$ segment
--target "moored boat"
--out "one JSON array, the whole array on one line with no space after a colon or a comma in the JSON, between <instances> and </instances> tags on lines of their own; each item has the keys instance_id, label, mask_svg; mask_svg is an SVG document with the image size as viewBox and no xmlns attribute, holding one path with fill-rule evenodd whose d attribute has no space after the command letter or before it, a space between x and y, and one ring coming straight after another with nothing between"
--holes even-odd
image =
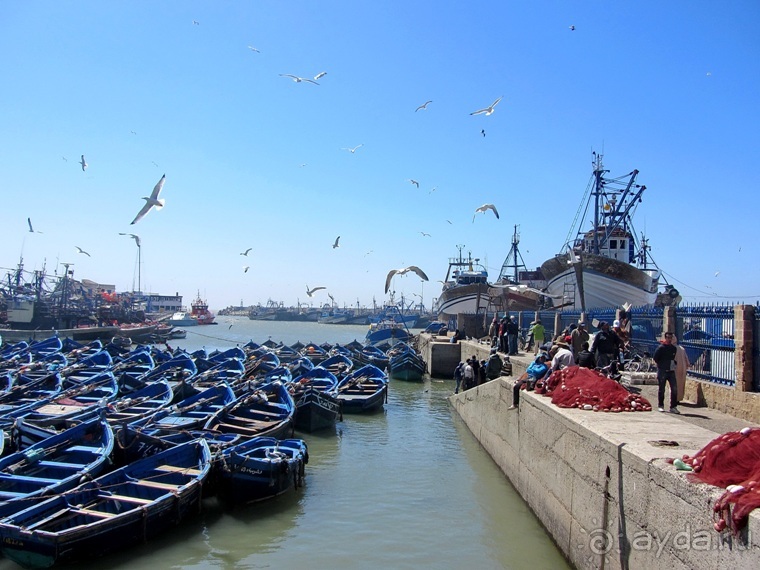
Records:
<instances>
[{"instance_id":1,"label":"moored boat","mask_svg":"<svg viewBox=\"0 0 760 570\"><path fill-rule=\"evenodd\" d=\"M646 187L636 183L638 169L618 178L608 178L602 163L602 155L594 153L593 174L584 198L589 197L585 208L593 214L591 230L586 230L586 219L578 219L577 238L563 245L563 251L543 263L541 269L547 283L546 288L550 295L564 297L581 309L619 307L627 303L634 306L653 305L657 299L660 271L651 260L647 240L643 237L639 240L632 223L632 218ZM678 292L673 289L669 297L676 300Z\"/></svg>"},{"instance_id":2,"label":"moored boat","mask_svg":"<svg viewBox=\"0 0 760 570\"><path fill-rule=\"evenodd\" d=\"M295 424L298 429L308 432L312 432L334 426L340 415L340 402L337 397L337 390L338 380L332 373L325 369L318 366L293 379L289 387L292 391L296 407Z\"/></svg>"},{"instance_id":3,"label":"moored boat","mask_svg":"<svg viewBox=\"0 0 760 570\"><path fill-rule=\"evenodd\" d=\"M338 385L338 398L341 402L342 410L347 413L365 413L382 409L387 398L388 386L388 376L380 369L372 365L366 365L348 374Z\"/></svg>"},{"instance_id":4,"label":"moored boat","mask_svg":"<svg viewBox=\"0 0 760 570\"><path fill-rule=\"evenodd\" d=\"M464 259L461 246L458 257L449 259L448 267L441 293L438 298L434 311L441 322L448 323L460 314L476 314L486 310L488 306L490 297L489 292L488 273L478 258L472 258L471 253Z\"/></svg>"}]
</instances>

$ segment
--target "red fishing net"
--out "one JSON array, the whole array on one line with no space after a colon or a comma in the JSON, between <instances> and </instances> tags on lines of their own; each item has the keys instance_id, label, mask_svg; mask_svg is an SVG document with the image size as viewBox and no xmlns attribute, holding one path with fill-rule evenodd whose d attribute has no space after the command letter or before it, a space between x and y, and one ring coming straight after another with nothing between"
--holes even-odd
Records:
<instances>
[{"instance_id":1,"label":"red fishing net","mask_svg":"<svg viewBox=\"0 0 760 570\"><path fill-rule=\"evenodd\" d=\"M741 431L726 433L713 440L693 456L683 456L683 462L691 466L693 471L689 478L727 489L725 493L720 497L714 506L715 529L720 532L727 528L736 533L746 526L749 513L760 505L760 428L745 428Z\"/></svg>"},{"instance_id":2,"label":"red fishing net","mask_svg":"<svg viewBox=\"0 0 760 570\"><path fill-rule=\"evenodd\" d=\"M576 366L572 366L552 373L543 387L536 386L536 392L551 396L553 404L565 408L579 408L588 410L612 412L635 411L651 411L652 407L649 401L641 396L630 392L617 382L592 369Z\"/></svg>"}]
</instances>

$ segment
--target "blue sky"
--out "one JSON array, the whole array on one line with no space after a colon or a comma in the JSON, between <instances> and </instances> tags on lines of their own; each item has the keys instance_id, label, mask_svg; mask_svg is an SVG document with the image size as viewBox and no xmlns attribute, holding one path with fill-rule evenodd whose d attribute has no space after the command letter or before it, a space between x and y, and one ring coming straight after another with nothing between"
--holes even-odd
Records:
<instances>
[{"instance_id":1,"label":"blue sky","mask_svg":"<svg viewBox=\"0 0 760 570\"><path fill-rule=\"evenodd\" d=\"M519 225L522 255L530 270L561 250L591 174L592 151L602 152L612 176L639 170L638 182L648 186L635 219L665 277L690 302L754 302L760 299L759 249L755 205L759 184L760 4L754 1L419 2L380 2L92 2L12 1L0 3L0 51L3 63L0 187L4 198L0 268L13 268L23 254L25 268L55 272L61 262L74 262L75 277L115 284L119 291L138 288L137 247L121 231L142 237L140 283L144 291L184 295L188 303L198 290L212 308L273 301L322 304L330 293L339 305L383 303L387 271L417 264L431 278L425 283L411 273L393 279L393 290L430 305L459 244L484 262L495 280L509 251L514 225ZM129 224L163 174L165 207ZM326 71L319 84L297 83L278 74L312 77ZM472 219L476 207L495 203L501 219L488 212ZM492 115L469 115L503 96ZM309 300L305 287L327 286ZM84 173L77 162L83 153L89 166ZM27 216L41 233L29 233Z\"/></svg>"}]
</instances>

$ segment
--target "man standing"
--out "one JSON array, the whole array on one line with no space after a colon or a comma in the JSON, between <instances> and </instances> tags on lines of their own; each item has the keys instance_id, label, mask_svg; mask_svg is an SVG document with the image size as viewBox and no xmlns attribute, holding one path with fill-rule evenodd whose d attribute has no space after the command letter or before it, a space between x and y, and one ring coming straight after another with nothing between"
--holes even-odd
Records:
<instances>
[{"instance_id":1,"label":"man standing","mask_svg":"<svg viewBox=\"0 0 760 570\"><path fill-rule=\"evenodd\" d=\"M674 333L670 332L666 332L662 343L654 352L653 358L657 365L658 393L658 410L664 413L664 399L666 383L669 384L670 392L670 412L676 414L680 413L677 408L678 400L678 393L676 375L676 357L677 351L676 347L673 343Z\"/></svg>"},{"instance_id":2,"label":"man standing","mask_svg":"<svg viewBox=\"0 0 760 570\"><path fill-rule=\"evenodd\" d=\"M518 347L517 349L518 343L519 327L515 316L511 316L509 320L506 324L506 328L508 343L508 355L517 355Z\"/></svg>"},{"instance_id":3,"label":"man standing","mask_svg":"<svg viewBox=\"0 0 760 570\"><path fill-rule=\"evenodd\" d=\"M501 358L498 354L495 348L491 348L490 355L487 363L486 370L486 376L488 380L491 380L499 377L501 373L503 362Z\"/></svg>"},{"instance_id":4,"label":"man standing","mask_svg":"<svg viewBox=\"0 0 760 570\"><path fill-rule=\"evenodd\" d=\"M545 329L541 323L540 319L536 319L535 321L531 323L531 326L529 330L529 335L533 335L532 336L534 355L538 353L540 346L544 343L545 337Z\"/></svg>"},{"instance_id":5,"label":"man standing","mask_svg":"<svg viewBox=\"0 0 760 570\"><path fill-rule=\"evenodd\" d=\"M586 328L586 324L584 321L580 321L576 329L574 329L571 335L571 340L572 350L577 364L578 360L578 356L583 348L583 344L589 342L590 336Z\"/></svg>"},{"instance_id":6,"label":"man standing","mask_svg":"<svg viewBox=\"0 0 760 570\"><path fill-rule=\"evenodd\" d=\"M463 372L464 390L468 390L474 386L475 374L472 364L470 359L468 359L464 367Z\"/></svg>"},{"instance_id":7,"label":"man standing","mask_svg":"<svg viewBox=\"0 0 760 570\"><path fill-rule=\"evenodd\" d=\"M611 361L618 360L618 356L622 345L620 338L611 330L608 322L602 321L600 324L600 330L595 336L591 348L591 352L595 355L597 367L603 368L609 365Z\"/></svg>"},{"instance_id":8,"label":"man standing","mask_svg":"<svg viewBox=\"0 0 760 570\"><path fill-rule=\"evenodd\" d=\"M460 389L462 386L463 375L464 363L460 361L454 371L454 378L456 383L455 390L455 394L459 393Z\"/></svg>"}]
</instances>

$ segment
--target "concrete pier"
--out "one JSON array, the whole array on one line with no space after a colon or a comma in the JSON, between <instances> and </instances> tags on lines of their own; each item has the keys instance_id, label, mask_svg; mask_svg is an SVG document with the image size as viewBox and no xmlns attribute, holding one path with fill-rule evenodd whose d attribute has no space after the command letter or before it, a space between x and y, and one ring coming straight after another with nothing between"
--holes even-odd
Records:
<instances>
[{"instance_id":1,"label":"concrete pier","mask_svg":"<svg viewBox=\"0 0 760 570\"><path fill-rule=\"evenodd\" d=\"M512 403L512 386L533 356L513 357L514 377L500 378L449 398L454 408L538 517L570 562L577 568L630 568L665 569L760 568L760 512L751 513L747 529L737 538L714 531L712 507L724 489L689 481L685 472L678 471L665 460L695 453L723 432L706 429L685 417L655 412L604 413L556 407L549 397L522 391L518 410L507 410ZM447 349L446 358L458 361L474 354L486 359L489 345L466 341ZM439 376L451 378L450 362L440 367L435 361L440 343L427 340L419 344L432 370L447 370ZM731 418L715 426L737 428L752 424ZM717 412L696 407L694 414L708 419ZM452 358L453 347L459 346L458 358ZM677 447L662 443L677 441Z\"/></svg>"}]
</instances>

